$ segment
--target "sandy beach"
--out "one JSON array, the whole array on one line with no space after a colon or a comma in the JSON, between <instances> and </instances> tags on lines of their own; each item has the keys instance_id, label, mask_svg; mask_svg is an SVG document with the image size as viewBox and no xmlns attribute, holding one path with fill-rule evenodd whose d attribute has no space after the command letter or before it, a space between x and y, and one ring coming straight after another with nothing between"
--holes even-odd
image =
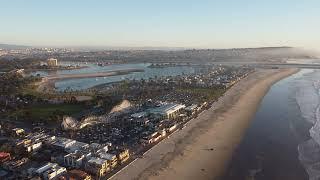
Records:
<instances>
[{"instance_id":1,"label":"sandy beach","mask_svg":"<svg viewBox=\"0 0 320 180\"><path fill-rule=\"evenodd\" d=\"M267 70L258 70L242 80L227 91L225 95L218 100L209 110L203 112L195 119L190 121L185 128L176 132L145 153L143 157L136 160L111 178L114 180L139 179L200 179L220 179L223 174L234 151L241 141L244 134L263 97L274 83L298 71L297 69L272 69Z\"/></svg>"}]
</instances>

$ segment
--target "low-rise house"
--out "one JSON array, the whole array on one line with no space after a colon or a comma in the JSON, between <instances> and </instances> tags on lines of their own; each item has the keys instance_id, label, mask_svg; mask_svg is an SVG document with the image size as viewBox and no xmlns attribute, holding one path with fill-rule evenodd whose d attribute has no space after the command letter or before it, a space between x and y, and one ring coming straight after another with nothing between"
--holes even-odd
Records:
<instances>
[{"instance_id":1,"label":"low-rise house","mask_svg":"<svg viewBox=\"0 0 320 180\"><path fill-rule=\"evenodd\" d=\"M106 175L106 174L110 169L107 160L95 157L92 157L85 165L85 170L90 173L96 176L97 177L102 177Z\"/></svg>"},{"instance_id":2,"label":"low-rise house","mask_svg":"<svg viewBox=\"0 0 320 180\"><path fill-rule=\"evenodd\" d=\"M55 163L50 163L50 162L42 166L36 170L35 171L36 174L40 176L44 179L46 180L50 180L56 178L57 178L64 173L66 173L67 172L65 167L62 167Z\"/></svg>"},{"instance_id":3,"label":"low-rise house","mask_svg":"<svg viewBox=\"0 0 320 180\"><path fill-rule=\"evenodd\" d=\"M157 134L157 135L153 137L154 141L155 142L159 141L161 139L162 135L158 133Z\"/></svg>"},{"instance_id":4,"label":"low-rise house","mask_svg":"<svg viewBox=\"0 0 320 180\"><path fill-rule=\"evenodd\" d=\"M159 131L159 135L160 133L161 137L165 137L166 135L166 130L164 129L160 130Z\"/></svg>"},{"instance_id":5,"label":"low-rise house","mask_svg":"<svg viewBox=\"0 0 320 180\"><path fill-rule=\"evenodd\" d=\"M116 154L118 161L122 164L128 160L130 158L129 149L121 149L123 150L118 150L118 152Z\"/></svg>"},{"instance_id":6,"label":"low-rise house","mask_svg":"<svg viewBox=\"0 0 320 180\"><path fill-rule=\"evenodd\" d=\"M29 162L29 159L27 158L23 158L18 160L13 160L4 162L2 166L6 169L11 171L15 171L17 170L28 162Z\"/></svg>"},{"instance_id":7,"label":"low-rise house","mask_svg":"<svg viewBox=\"0 0 320 180\"><path fill-rule=\"evenodd\" d=\"M57 149L64 150L67 152L71 153L76 151L83 150L89 148L89 144L81 142L75 140L62 137L58 137L52 136L54 137L49 138L48 143L50 144Z\"/></svg>"},{"instance_id":8,"label":"low-rise house","mask_svg":"<svg viewBox=\"0 0 320 180\"><path fill-rule=\"evenodd\" d=\"M2 152L0 152L0 163L4 163L5 162L11 160L11 156L10 153Z\"/></svg>"},{"instance_id":9,"label":"low-rise house","mask_svg":"<svg viewBox=\"0 0 320 180\"><path fill-rule=\"evenodd\" d=\"M117 159L116 155L104 152L98 152L98 156L102 159L103 159L107 160L109 165L110 165L111 168L114 168L117 164Z\"/></svg>"},{"instance_id":10,"label":"low-rise house","mask_svg":"<svg viewBox=\"0 0 320 180\"><path fill-rule=\"evenodd\" d=\"M145 136L147 137L143 137L141 140L142 143L146 144L150 144L154 142L154 141L153 137L149 136Z\"/></svg>"},{"instance_id":11,"label":"low-rise house","mask_svg":"<svg viewBox=\"0 0 320 180\"><path fill-rule=\"evenodd\" d=\"M111 143L105 144L91 143L88 148L87 148L84 150L82 151L87 152L95 153L100 150L103 151L107 152L110 146L111 148L112 144Z\"/></svg>"},{"instance_id":12,"label":"low-rise house","mask_svg":"<svg viewBox=\"0 0 320 180\"><path fill-rule=\"evenodd\" d=\"M66 147L66 151L70 153L77 151L82 150L89 148L89 144L77 141L75 141L75 142Z\"/></svg>"},{"instance_id":13,"label":"low-rise house","mask_svg":"<svg viewBox=\"0 0 320 180\"><path fill-rule=\"evenodd\" d=\"M143 137L141 140L141 142L145 144L149 144L157 142L162 136L163 135L157 132L154 133L148 136Z\"/></svg>"},{"instance_id":14,"label":"low-rise house","mask_svg":"<svg viewBox=\"0 0 320 180\"><path fill-rule=\"evenodd\" d=\"M97 151L100 149L101 149L101 144L96 143L92 143L89 145L89 149L96 152ZM108 150L108 146L106 146L106 150Z\"/></svg>"},{"instance_id":15,"label":"low-rise house","mask_svg":"<svg viewBox=\"0 0 320 180\"><path fill-rule=\"evenodd\" d=\"M91 158L91 153L84 153L80 152L76 152L74 153L70 153L64 156L64 162L65 166L69 167L78 168L82 167L84 164L86 160Z\"/></svg>"},{"instance_id":16,"label":"low-rise house","mask_svg":"<svg viewBox=\"0 0 320 180\"><path fill-rule=\"evenodd\" d=\"M30 152L34 152L37 151L42 147L43 143L40 141L41 142L27 144L25 145L26 151L30 153Z\"/></svg>"},{"instance_id":17,"label":"low-rise house","mask_svg":"<svg viewBox=\"0 0 320 180\"><path fill-rule=\"evenodd\" d=\"M175 124L173 125L168 128L168 132L173 132L177 127L177 125Z\"/></svg>"},{"instance_id":18,"label":"low-rise house","mask_svg":"<svg viewBox=\"0 0 320 180\"><path fill-rule=\"evenodd\" d=\"M33 142L37 142L47 140L45 139L49 138L49 135L42 133L34 133L29 135L25 138L27 138L31 140Z\"/></svg>"},{"instance_id":19,"label":"low-rise house","mask_svg":"<svg viewBox=\"0 0 320 180\"><path fill-rule=\"evenodd\" d=\"M69 147L73 144L77 142L76 141L71 139L60 137L52 136L48 141L48 143L54 147L55 148L60 150L64 150Z\"/></svg>"},{"instance_id":20,"label":"low-rise house","mask_svg":"<svg viewBox=\"0 0 320 180\"><path fill-rule=\"evenodd\" d=\"M20 128L15 128L13 129L12 130L12 135L15 136L20 136L24 135L25 132L24 129Z\"/></svg>"},{"instance_id":21,"label":"low-rise house","mask_svg":"<svg viewBox=\"0 0 320 180\"><path fill-rule=\"evenodd\" d=\"M40 175L52 167L58 164L53 163L49 163L51 162L47 163L37 169L34 170L35 173L39 175Z\"/></svg>"},{"instance_id":22,"label":"low-rise house","mask_svg":"<svg viewBox=\"0 0 320 180\"><path fill-rule=\"evenodd\" d=\"M196 113L197 109L198 106L195 104L192 105L187 107L186 106L185 111L186 111L188 115L192 115Z\"/></svg>"},{"instance_id":23,"label":"low-rise house","mask_svg":"<svg viewBox=\"0 0 320 180\"><path fill-rule=\"evenodd\" d=\"M43 178L46 180L50 180L56 178L64 173L66 173L66 168L64 167L59 166L55 166L51 168L43 173Z\"/></svg>"}]
</instances>

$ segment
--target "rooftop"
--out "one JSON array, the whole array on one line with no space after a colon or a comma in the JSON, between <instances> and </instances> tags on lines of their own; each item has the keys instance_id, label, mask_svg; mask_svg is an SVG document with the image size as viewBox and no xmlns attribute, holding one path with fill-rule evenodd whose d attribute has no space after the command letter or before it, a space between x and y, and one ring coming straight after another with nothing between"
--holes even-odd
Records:
<instances>
[{"instance_id":1,"label":"rooftop","mask_svg":"<svg viewBox=\"0 0 320 180\"><path fill-rule=\"evenodd\" d=\"M151 109L149 109L150 113L159 114L170 114L183 108L185 108L185 105L182 104L168 103L169 104L165 104L159 107Z\"/></svg>"},{"instance_id":2,"label":"rooftop","mask_svg":"<svg viewBox=\"0 0 320 180\"><path fill-rule=\"evenodd\" d=\"M5 158L11 155L9 154L11 153L1 152L0 152L0 160L1 158Z\"/></svg>"},{"instance_id":3,"label":"rooftop","mask_svg":"<svg viewBox=\"0 0 320 180\"><path fill-rule=\"evenodd\" d=\"M147 115L147 113L145 112L138 112L140 113L135 113L131 115L131 117L136 118L141 118Z\"/></svg>"},{"instance_id":4,"label":"rooftop","mask_svg":"<svg viewBox=\"0 0 320 180\"><path fill-rule=\"evenodd\" d=\"M106 161L107 160L96 157L93 157L87 162L90 163L95 163L96 164L103 165Z\"/></svg>"},{"instance_id":5,"label":"rooftop","mask_svg":"<svg viewBox=\"0 0 320 180\"><path fill-rule=\"evenodd\" d=\"M59 165L55 163L52 163L48 162L48 163L39 168L35 171L37 174L41 174L46 171L52 168L53 167Z\"/></svg>"},{"instance_id":6,"label":"rooftop","mask_svg":"<svg viewBox=\"0 0 320 180\"><path fill-rule=\"evenodd\" d=\"M72 143L66 147L70 153L71 152L72 152L86 148L90 147L89 146L89 144L77 141L73 142L75 143Z\"/></svg>"},{"instance_id":7,"label":"rooftop","mask_svg":"<svg viewBox=\"0 0 320 180\"><path fill-rule=\"evenodd\" d=\"M114 160L115 157L116 159L116 155L102 152L100 154L99 152L99 157L103 159L110 160L108 161Z\"/></svg>"},{"instance_id":8,"label":"rooftop","mask_svg":"<svg viewBox=\"0 0 320 180\"><path fill-rule=\"evenodd\" d=\"M61 137L57 137L55 138L51 141L51 145L52 143L53 145L61 147L66 148L77 141L74 140Z\"/></svg>"}]
</instances>

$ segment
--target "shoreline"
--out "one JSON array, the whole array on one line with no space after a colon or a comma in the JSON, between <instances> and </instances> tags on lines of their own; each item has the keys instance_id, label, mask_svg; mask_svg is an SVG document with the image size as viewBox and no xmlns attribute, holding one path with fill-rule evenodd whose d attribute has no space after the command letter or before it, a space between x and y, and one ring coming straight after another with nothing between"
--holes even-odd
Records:
<instances>
[{"instance_id":1,"label":"shoreline","mask_svg":"<svg viewBox=\"0 0 320 180\"><path fill-rule=\"evenodd\" d=\"M80 66L78 67L65 67L49 68L48 69L42 68L37 68L25 69L25 72L29 73L37 71L41 71L48 72L54 71L69 70L75 70L88 68L90 66Z\"/></svg>"},{"instance_id":2,"label":"shoreline","mask_svg":"<svg viewBox=\"0 0 320 180\"><path fill-rule=\"evenodd\" d=\"M94 73L74 74L65 74L55 75L51 76L43 77L41 81L36 84L38 86L37 89L38 92L48 92L54 90L55 86L55 82L60 80L73 79L91 78L106 77L130 74L136 72L142 72L145 70L139 69L124 69L126 70L121 70L102 72Z\"/></svg>"},{"instance_id":3,"label":"shoreline","mask_svg":"<svg viewBox=\"0 0 320 180\"><path fill-rule=\"evenodd\" d=\"M51 80L57 80L74 79L89 78L106 77L111 76L124 75L129 74L135 72L142 72L145 70L141 69L126 69L124 70L109 71L105 72L90 73L78 74L62 74L49 76L45 77L46 79Z\"/></svg>"},{"instance_id":4,"label":"shoreline","mask_svg":"<svg viewBox=\"0 0 320 180\"><path fill-rule=\"evenodd\" d=\"M208 110L201 113L197 118L192 120L181 130L177 131L168 138L162 141L150 150L141 158L137 159L111 178L112 179L193 179L220 179L223 175L235 149L241 141L244 134L250 123L252 118L259 106L262 99L272 85L278 81L297 72L297 69L276 69L270 70L260 69L243 79L231 88Z\"/></svg>"}]
</instances>

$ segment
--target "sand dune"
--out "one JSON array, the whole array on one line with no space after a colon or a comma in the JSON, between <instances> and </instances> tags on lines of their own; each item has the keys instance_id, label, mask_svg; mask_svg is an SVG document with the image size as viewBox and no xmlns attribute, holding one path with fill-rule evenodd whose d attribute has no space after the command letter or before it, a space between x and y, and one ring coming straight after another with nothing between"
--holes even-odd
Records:
<instances>
[{"instance_id":1,"label":"sand dune","mask_svg":"<svg viewBox=\"0 0 320 180\"><path fill-rule=\"evenodd\" d=\"M296 72L296 69L285 69L277 70L259 70L242 80L234 86L217 102L216 102L212 108L200 114L199 117L189 122L185 128L171 135L168 139L164 140L150 150L141 158L136 160L110 179L124 180L125 179L158 179L162 180L171 179L219 179L224 172L225 168L228 164L234 150L241 141L243 135L246 130L262 99L272 85L279 80Z\"/></svg>"}]
</instances>

